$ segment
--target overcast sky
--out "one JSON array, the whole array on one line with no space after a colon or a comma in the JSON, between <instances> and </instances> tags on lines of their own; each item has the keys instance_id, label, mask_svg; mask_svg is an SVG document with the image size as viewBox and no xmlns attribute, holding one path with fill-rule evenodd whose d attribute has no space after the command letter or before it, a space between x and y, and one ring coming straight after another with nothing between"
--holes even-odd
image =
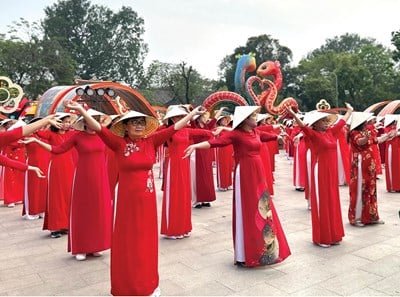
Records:
<instances>
[{"instance_id":1,"label":"overcast sky","mask_svg":"<svg viewBox=\"0 0 400 297\"><path fill-rule=\"evenodd\" d=\"M116 12L123 6L130 6L144 19L146 32L143 38L150 48L146 60L146 66L153 60L171 63L177 63L184 61L191 65L204 76L210 78L217 78L218 67L222 59L233 52L236 47L244 45L249 37L267 34L292 50L294 65L310 51L323 45L326 39L346 33L356 33L363 37L375 38L379 43L391 48L391 31L400 31L400 0L259 0L92 0L91 3L104 5ZM11 0L8 5L3 5L0 21L0 32L5 33L8 25L22 17L32 22L43 19L45 7L57 2L53 0Z\"/></svg>"}]
</instances>

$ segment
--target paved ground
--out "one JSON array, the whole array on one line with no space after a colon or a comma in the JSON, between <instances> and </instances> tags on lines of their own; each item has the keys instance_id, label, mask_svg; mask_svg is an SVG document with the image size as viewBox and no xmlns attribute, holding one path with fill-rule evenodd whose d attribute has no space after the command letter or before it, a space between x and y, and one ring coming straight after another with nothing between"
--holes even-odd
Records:
<instances>
[{"instance_id":1,"label":"paved ground","mask_svg":"<svg viewBox=\"0 0 400 297\"><path fill-rule=\"evenodd\" d=\"M234 266L231 229L231 192L217 192L217 201L209 208L193 209L193 230L192 237L176 241L160 238L160 249L159 264L161 293L166 296L171 295L197 296L202 295L287 295L309 296L338 295L375 296L400 295L400 223L398 211L400 207L400 193L386 193L384 178L378 181L379 212L386 224L360 228L351 226L347 222L348 190L346 186L340 187L345 231L346 235L342 244L326 249L315 246L311 242L310 214L306 207L303 193L295 191L291 184L291 174L292 166L282 153L276 157L276 193L274 201L293 254L283 262L273 266L248 269ZM21 218L21 204L12 209L0 206L0 295L109 295L109 251L102 258L90 258L86 261L79 262L66 252L66 237L51 240L48 233L41 230L42 221L26 221ZM159 180L156 188L161 188ZM161 190L157 198L161 200Z\"/></svg>"}]
</instances>

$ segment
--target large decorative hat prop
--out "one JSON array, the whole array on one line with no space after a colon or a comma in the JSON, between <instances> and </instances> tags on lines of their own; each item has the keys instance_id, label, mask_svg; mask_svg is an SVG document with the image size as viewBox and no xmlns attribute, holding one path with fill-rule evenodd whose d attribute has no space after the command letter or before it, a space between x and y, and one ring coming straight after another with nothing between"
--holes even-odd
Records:
<instances>
[{"instance_id":1,"label":"large decorative hat prop","mask_svg":"<svg viewBox=\"0 0 400 297\"><path fill-rule=\"evenodd\" d=\"M143 136L146 137L154 132L158 129L159 125L159 124L158 120L154 117L139 112L133 111L129 111L118 119L111 127L111 131L115 134L121 137L124 137L126 132L125 125L125 121L129 119L141 117L144 117L146 121L146 125L144 131Z\"/></svg>"},{"instance_id":2,"label":"large decorative hat prop","mask_svg":"<svg viewBox=\"0 0 400 297\"><path fill-rule=\"evenodd\" d=\"M352 112L351 118L350 129L351 130L352 130L358 127L362 124L368 121L373 115L373 113L361 112Z\"/></svg>"},{"instance_id":3,"label":"large decorative hat prop","mask_svg":"<svg viewBox=\"0 0 400 297\"><path fill-rule=\"evenodd\" d=\"M235 109L233 119L233 123L232 128L234 129L238 127L242 122L252 114L261 108L260 106L236 106Z\"/></svg>"}]
</instances>

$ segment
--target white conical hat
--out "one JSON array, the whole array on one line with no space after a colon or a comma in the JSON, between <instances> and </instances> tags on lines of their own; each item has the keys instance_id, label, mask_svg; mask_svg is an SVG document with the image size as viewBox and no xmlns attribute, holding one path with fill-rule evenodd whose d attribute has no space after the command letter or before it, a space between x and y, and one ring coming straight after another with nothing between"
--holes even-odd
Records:
<instances>
[{"instance_id":1,"label":"white conical hat","mask_svg":"<svg viewBox=\"0 0 400 297\"><path fill-rule=\"evenodd\" d=\"M83 118L81 115L74 123L73 125L74 129L82 131L84 130ZM91 116L99 116L108 117L107 115L103 113L96 110L90 108L90 109L87 110L87 113ZM108 122L111 122L111 118L109 118Z\"/></svg>"},{"instance_id":2,"label":"white conical hat","mask_svg":"<svg viewBox=\"0 0 400 297\"><path fill-rule=\"evenodd\" d=\"M386 114L384 117L384 127L386 127L391 124L395 121L399 120L398 119L398 115L392 114Z\"/></svg>"},{"instance_id":3,"label":"white conical hat","mask_svg":"<svg viewBox=\"0 0 400 297\"><path fill-rule=\"evenodd\" d=\"M373 114L374 113L360 112L352 112L350 127L350 130L352 130L359 126L370 119Z\"/></svg>"},{"instance_id":4,"label":"white conical hat","mask_svg":"<svg viewBox=\"0 0 400 297\"><path fill-rule=\"evenodd\" d=\"M261 108L260 106L236 106L235 109L233 118L233 122L232 129L234 129L238 127L243 121L253 113Z\"/></svg>"},{"instance_id":5,"label":"white conical hat","mask_svg":"<svg viewBox=\"0 0 400 297\"><path fill-rule=\"evenodd\" d=\"M316 122L321 119L322 119L331 115L332 114L322 112L315 110L314 110L305 114L303 121L305 125L311 126Z\"/></svg>"},{"instance_id":6,"label":"white conical hat","mask_svg":"<svg viewBox=\"0 0 400 297\"><path fill-rule=\"evenodd\" d=\"M70 117L71 123L75 122L75 120L76 120L78 116L75 114L63 112L57 112L56 111L55 116L58 120L62 120L66 117Z\"/></svg>"},{"instance_id":7,"label":"white conical hat","mask_svg":"<svg viewBox=\"0 0 400 297\"><path fill-rule=\"evenodd\" d=\"M259 122L270 117L271 117L271 115L267 113L265 114L261 114L260 112L257 116L257 122Z\"/></svg>"},{"instance_id":8,"label":"white conical hat","mask_svg":"<svg viewBox=\"0 0 400 297\"><path fill-rule=\"evenodd\" d=\"M0 126L3 126L7 123L11 121L15 121L15 120L8 118L6 119L5 119L0 122Z\"/></svg>"},{"instance_id":9,"label":"white conical hat","mask_svg":"<svg viewBox=\"0 0 400 297\"><path fill-rule=\"evenodd\" d=\"M222 115L217 118L217 123L224 118L226 118L226 119L229 124L232 120L232 119L231 115L227 114L229 115Z\"/></svg>"},{"instance_id":10,"label":"white conical hat","mask_svg":"<svg viewBox=\"0 0 400 297\"><path fill-rule=\"evenodd\" d=\"M17 120L15 123L10 126L8 130L12 130L20 127L28 125L26 124L27 123L21 120Z\"/></svg>"},{"instance_id":11,"label":"white conical hat","mask_svg":"<svg viewBox=\"0 0 400 297\"><path fill-rule=\"evenodd\" d=\"M168 109L163 119L164 120L177 116L184 116L188 114L188 113L185 109L185 108L178 105L171 105Z\"/></svg>"}]
</instances>

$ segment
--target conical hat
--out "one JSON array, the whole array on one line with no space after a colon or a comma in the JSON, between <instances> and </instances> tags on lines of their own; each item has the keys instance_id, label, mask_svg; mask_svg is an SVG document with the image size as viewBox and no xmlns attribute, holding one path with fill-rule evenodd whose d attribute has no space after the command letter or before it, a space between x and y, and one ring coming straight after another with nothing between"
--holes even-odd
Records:
<instances>
[{"instance_id":1,"label":"conical hat","mask_svg":"<svg viewBox=\"0 0 400 297\"><path fill-rule=\"evenodd\" d=\"M355 129L356 128L368 120L372 115L373 117L373 113L361 112L352 112L351 118L350 129L351 130Z\"/></svg>"},{"instance_id":2,"label":"conical hat","mask_svg":"<svg viewBox=\"0 0 400 297\"><path fill-rule=\"evenodd\" d=\"M269 114L261 114L261 113L257 115L257 122L259 122L272 116Z\"/></svg>"},{"instance_id":3,"label":"conical hat","mask_svg":"<svg viewBox=\"0 0 400 297\"><path fill-rule=\"evenodd\" d=\"M6 124L11 121L15 121L15 120L8 118L6 119L5 119L1 121L0 122L0 126L4 126Z\"/></svg>"},{"instance_id":4,"label":"conical hat","mask_svg":"<svg viewBox=\"0 0 400 297\"><path fill-rule=\"evenodd\" d=\"M124 137L126 132L125 125L125 120L127 120L133 118L141 117L145 117L146 123L145 129L143 134L144 136L145 137L149 135L157 130L159 126L159 124L158 120L154 117L138 112L134 111L130 111L123 115L121 116L119 120L118 120L112 125L111 130L113 133L121 137Z\"/></svg>"},{"instance_id":5,"label":"conical hat","mask_svg":"<svg viewBox=\"0 0 400 297\"><path fill-rule=\"evenodd\" d=\"M90 116L95 117L93 116L107 117L110 119L106 120L109 122L107 123L111 122L111 118L107 115L103 113L93 109L88 109L87 112ZM83 117L81 115L74 123L73 125L74 129L78 130L83 131L84 129ZM106 123L105 125L107 125Z\"/></svg>"},{"instance_id":6,"label":"conical hat","mask_svg":"<svg viewBox=\"0 0 400 297\"><path fill-rule=\"evenodd\" d=\"M56 111L55 116L58 120L62 120L66 117L70 117L71 121L71 123L75 122L75 120L76 120L78 116L75 114L63 112L57 112Z\"/></svg>"},{"instance_id":7,"label":"conical hat","mask_svg":"<svg viewBox=\"0 0 400 297\"><path fill-rule=\"evenodd\" d=\"M185 108L178 105L171 105L168 109L163 119L164 120L177 116L184 116L188 114L188 113L185 109Z\"/></svg>"},{"instance_id":8,"label":"conical hat","mask_svg":"<svg viewBox=\"0 0 400 297\"><path fill-rule=\"evenodd\" d=\"M393 123L393 122L397 121L398 117L398 115L392 114L386 114L384 117L384 127L386 127Z\"/></svg>"},{"instance_id":9,"label":"conical hat","mask_svg":"<svg viewBox=\"0 0 400 297\"><path fill-rule=\"evenodd\" d=\"M228 125L232 120L232 119L231 115L222 115L218 117L216 122L219 123L219 121L223 119L224 118L226 118Z\"/></svg>"},{"instance_id":10,"label":"conical hat","mask_svg":"<svg viewBox=\"0 0 400 297\"><path fill-rule=\"evenodd\" d=\"M28 125L23 121L21 120L17 120L15 123L10 126L8 130L12 130L20 127Z\"/></svg>"},{"instance_id":11,"label":"conical hat","mask_svg":"<svg viewBox=\"0 0 400 297\"><path fill-rule=\"evenodd\" d=\"M315 110L313 111L311 111L305 114L303 121L305 125L311 126L318 121L326 117L330 117L333 115L331 114Z\"/></svg>"},{"instance_id":12,"label":"conical hat","mask_svg":"<svg viewBox=\"0 0 400 297\"><path fill-rule=\"evenodd\" d=\"M232 128L234 129L238 127L241 123L253 113L261 108L260 106L236 106L235 109L233 119L233 123Z\"/></svg>"}]
</instances>

